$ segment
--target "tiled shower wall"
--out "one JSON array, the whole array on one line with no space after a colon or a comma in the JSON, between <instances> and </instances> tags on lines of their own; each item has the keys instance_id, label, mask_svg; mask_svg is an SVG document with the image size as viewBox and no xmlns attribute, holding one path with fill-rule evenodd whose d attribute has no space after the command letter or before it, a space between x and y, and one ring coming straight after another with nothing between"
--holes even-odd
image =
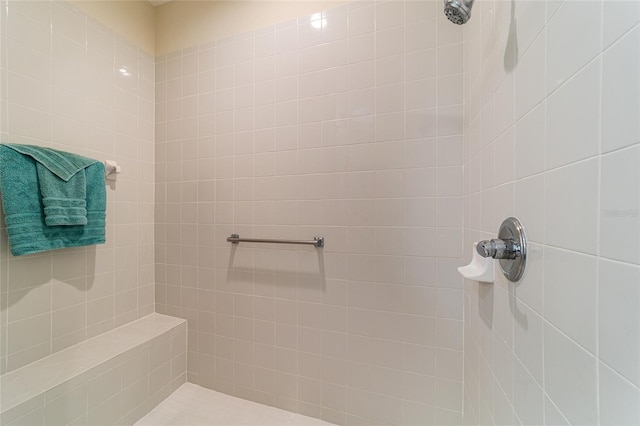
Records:
<instances>
[{"instance_id":1,"label":"tiled shower wall","mask_svg":"<svg viewBox=\"0 0 640 426\"><path fill-rule=\"evenodd\" d=\"M156 88L156 311L189 319L188 380L227 393L343 424L430 424L459 423L462 419L462 309L463 285L455 270L462 258L462 31L443 18L440 2L359 2L156 58ZM226 238L234 232L244 237L310 239L317 234L325 237L325 248L227 243Z\"/></svg>"},{"instance_id":2,"label":"tiled shower wall","mask_svg":"<svg viewBox=\"0 0 640 426\"><path fill-rule=\"evenodd\" d=\"M0 141L41 145L74 152L101 160L116 159L123 169L116 182L107 186L107 244L15 257L10 254L5 229L0 230L0 373L10 371L78 342L153 312L154 308L154 231L154 58L126 41L63 1L4 1L0 1L0 116ZM4 218L0 216L0 228L4 227Z\"/></svg>"},{"instance_id":3,"label":"tiled shower wall","mask_svg":"<svg viewBox=\"0 0 640 426\"><path fill-rule=\"evenodd\" d=\"M465 255L470 257L472 241L494 236L502 220L513 214L523 222L530 244L528 266L522 282L508 285L503 278L496 284L465 283L465 424L640 424L640 146L640 3L623 1L480 1L475 4L472 20L465 26L465 181Z\"/></svg>"}]
</instances>

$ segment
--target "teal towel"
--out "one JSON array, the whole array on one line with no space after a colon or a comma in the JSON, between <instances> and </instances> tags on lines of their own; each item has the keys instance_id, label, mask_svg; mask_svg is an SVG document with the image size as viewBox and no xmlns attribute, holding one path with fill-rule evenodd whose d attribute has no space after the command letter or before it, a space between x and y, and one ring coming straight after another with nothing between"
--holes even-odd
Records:
<instances>
[{"instance_id":1,"label":"teal towel","mask_svg":"<svg viewBox=\"0 0 640 426\"><path fill-rule=\"evenodd\" d=\"M98 161L71 153L55 150L50 148L27 145L5 144L9 147L24 155L29 155L37 161L36 166L38 180L44 208L45 222L48 226L63 225L87 225L86 197L86 183L85 168Z\"/></svg>"},{"instance_id":2,"label":"teal towel","mask_svg":"<svg viewBox=\"0 0 640 426\"><path fill-rule=\"evenodd\" d=\"M17 256L61 248L100 244L105 243L106 191L104 181L104 164L95 161L83 169L86 181L86 225L58 225L50 226L45 223L44 206L40 189L37 167L40 163L30 154L25 155L15 150L15 146L0 145L0 190L12 255ZM56 165L57 172L64 174L65 163Z\"/></svg>"},{"instance_id":3,"label":"teal towel","mask_svg":"<svg viewBox=\"0 0 640 426\"><path fill-rule=\"evenodd\" d=\"M44 208L45 220L46 225L50 226L61 225L87 225L86 194L86 178L84 169L80 170L75 174L66 182L55 175L46 167L37 161L36 167L43 204Z\"/></svg>"}]
</instances>

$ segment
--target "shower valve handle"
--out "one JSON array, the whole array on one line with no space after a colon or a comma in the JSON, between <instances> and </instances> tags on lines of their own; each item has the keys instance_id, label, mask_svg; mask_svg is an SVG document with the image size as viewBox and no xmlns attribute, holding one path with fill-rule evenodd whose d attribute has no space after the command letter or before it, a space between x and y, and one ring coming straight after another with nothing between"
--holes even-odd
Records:
<instances>
[{"instance_id":1,"label":"shower valve handle","mask_svg":"<svg viewBox=\"0 0 640 426\"><path fill-rule=\"evenodd\" d=\"M521 249L519 245L515 240L511 239L501 240L503 239L493 239L489 240L484 240L477 243L476 250L483 257L490 257L496 259L514 259L520 255L520 251Z\"/></svg>"}]
</instances>

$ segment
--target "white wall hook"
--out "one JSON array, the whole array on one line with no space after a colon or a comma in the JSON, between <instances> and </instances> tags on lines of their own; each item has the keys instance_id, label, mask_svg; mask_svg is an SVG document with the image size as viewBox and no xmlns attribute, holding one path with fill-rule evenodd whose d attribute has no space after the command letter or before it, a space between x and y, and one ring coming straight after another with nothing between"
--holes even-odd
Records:
<instances>
[{"instance_id":1,"label":"white wall hook","mask_svg":"<svg viewBox=\"0 0 640 426\"><path fill-rule=\"evenodd\" d=\"M104 164L105 166L105 179L110 180L115 180L117 175L121 172L121 166L118 165L116 161L112 160L105 160Z\"/></svg>"}]
</instances>

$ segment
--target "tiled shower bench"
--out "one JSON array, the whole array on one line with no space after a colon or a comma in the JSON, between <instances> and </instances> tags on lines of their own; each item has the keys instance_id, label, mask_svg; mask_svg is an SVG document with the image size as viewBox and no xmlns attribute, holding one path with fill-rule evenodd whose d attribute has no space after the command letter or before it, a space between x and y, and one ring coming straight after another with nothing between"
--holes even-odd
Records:
<instances>
[{"instance_id":1,"label":"tiled shower bench","mask_svg":"<svg viewBox=\"0 0 640 426\"><path fill-rule=\"evenodd\" d=\"M154 313L55 353L35 362L0 376L0 424L8 426L27 425L100 425L113 424L132 425L186 381L186 350L187 328L185 320Z\"/></svg>"}]
</instances>

